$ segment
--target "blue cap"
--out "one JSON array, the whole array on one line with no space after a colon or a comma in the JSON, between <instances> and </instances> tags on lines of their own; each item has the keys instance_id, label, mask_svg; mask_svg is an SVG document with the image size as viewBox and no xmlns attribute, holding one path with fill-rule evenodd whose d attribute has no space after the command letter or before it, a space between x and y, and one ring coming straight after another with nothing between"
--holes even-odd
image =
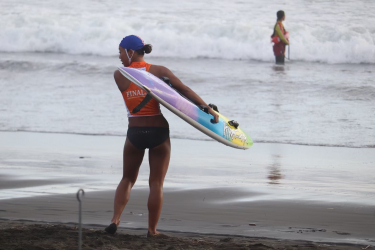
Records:
<instances>
[{"instance_id":1,"label":"blue cap","mask_svg":"<svg viewBox=\"0 0 375 250\"><path fill-rule=\"evenodd\" d=\"M139 37L134 35L131 35L124 37L121 42L119 46L125 49L131 49L135 51L143 48L144 46L144 41Z\"/></svg>"}]
</instances>

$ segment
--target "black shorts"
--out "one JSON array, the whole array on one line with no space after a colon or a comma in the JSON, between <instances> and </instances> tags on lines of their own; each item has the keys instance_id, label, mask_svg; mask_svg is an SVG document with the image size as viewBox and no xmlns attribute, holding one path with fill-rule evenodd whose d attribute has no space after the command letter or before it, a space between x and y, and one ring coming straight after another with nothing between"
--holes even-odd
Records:
<instances>
[{"instance_id":1,"label":"black shorts","mask_svg":"<svg viewBox=\"0 0 375 250\"><path fill-rule=\"evenodd\" d=\"M132 144L137 148L143 150L147 148L151 149L160 145L164 142L169 138L169 128L165 127L129 127L127 133L127 137Z\"/></svg>"}]
</instances>

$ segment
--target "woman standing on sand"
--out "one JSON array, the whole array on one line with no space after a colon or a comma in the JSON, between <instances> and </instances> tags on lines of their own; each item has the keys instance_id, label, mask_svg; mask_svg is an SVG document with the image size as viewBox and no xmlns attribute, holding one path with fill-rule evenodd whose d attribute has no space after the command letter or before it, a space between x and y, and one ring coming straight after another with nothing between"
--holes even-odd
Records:
<instances>
[{"instance_id":1,"label":"woman standing on sand","mask_svg":"<svg viewBox=\"0 0 375 250\"><path fill-rule=\"evenodd\" d=\"M114 74L115 81L124 99L129 121L128 129L123 154L123 176L117 188L114 203L114 213L110 225L104 230L109 233L114 234L119 226L121 215L129 199L131 190L136 181L146 148L149 148L149 159L150 171L149 182L150 192L148 200L148 209L149 213L148 224L148 237L152 236L156 236L160 234L156 230L162 207L163 199L163 182L168 169L171 150L171 146L169 136L169 126L167 121L161 113L159 103L153 99L137 112L133 109L138 106L145 97L146 93L116 70ZM196 104L208 107L209 113L213 115L216 123L218 121L218 115L193 91L182 83L168 68L161 66L148 64L144 60L144 53L149 54L152 50L152 46L144 43L142 39L134 35L124 37L119 46L119 58L125 67L136 68L147 71L158 77L168 77L173 87Z\"/></svg>"},{"instance_id":2,"label":"woman standing on sand","mask_svg":"<svg viewBox=\"0 0 375 250\"><path fill-rule=\"evenodd\" d=\"M284 11L281 10L277 12L277 21L274 27L274 31L271 37L273 44L274 42L273 51L275 56L276 64L284 64L285 56L285 51L286 45L289 45L288 37L288 33L285 29L282 23L285 19L285 15Z\"/></svg>"}]
</instances>

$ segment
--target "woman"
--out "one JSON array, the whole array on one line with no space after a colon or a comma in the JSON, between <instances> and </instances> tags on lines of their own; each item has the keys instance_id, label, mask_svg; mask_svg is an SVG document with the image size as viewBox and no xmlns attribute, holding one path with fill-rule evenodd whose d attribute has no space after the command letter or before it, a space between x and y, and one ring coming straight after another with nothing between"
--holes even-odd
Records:
<instances>
[{"instance_id":1,"label":"woman","mask_svg":"<svg viewBox=\"0 0 375 250\"><path fill-rule=\"evenodd\" d=\"M161 113L159 103L153 99L144 106L140 111L133 113L133 109L139 105L146 95L143 91L133 91L141 89L126 78L116 69L114 76L115 81L125 101L125 105L127 109L129 124L123 154L123 176L117 188L114 203L114 214L110 225L104 230L114 235L119 225L121 215L129 199L131 190L136 181L146 148L149 148L149 159L150 171L149 182L150 192L148 200L149 221L147 237L161 235L156 230L162 207L163 197L163 182L168 169L170 157L171 147L169 136L169 126L167 121ZM147 71L158 77L168 77L174 88L197 105L203 105L208 107L209 113L213 115L216 123L218 121L218 115L193 91L182 83L168 68L161 66L148 64L144 60L144 53L148 54L152 51L152 47L149 43L145 45L142 39L137 36L131 35L124 37L119 46L119 58L125 67L136 68Z\"/></svg>"},{"instance_id":2,"label":"woman","mask_svg":"<svg viewBox=\"0 0 375 250\"><path fill-rule=\"evenodd\" d=\"M272 41L274 44L273 49L276 61L276 64L284 64L285 55L285 51L286 45L289 45L288 37L288 33L285 29L282 23L285 19L285 15L284 11L281 10L277 12L277 21L274 27L274 31L271 37Z\"/></svg>"}]
</instances>

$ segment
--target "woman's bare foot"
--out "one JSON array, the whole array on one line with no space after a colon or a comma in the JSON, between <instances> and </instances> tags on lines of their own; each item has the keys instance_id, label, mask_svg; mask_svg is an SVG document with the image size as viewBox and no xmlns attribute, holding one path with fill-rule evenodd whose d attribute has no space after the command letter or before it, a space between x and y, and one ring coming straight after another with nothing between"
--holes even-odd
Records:
<instances>
[{"instance_id":1,"label":"woman's bare foot","mask_svg":"<svg viewBox=\"0 0 375 250\"><path fill-rule=\"evenodd\" d=\"M153 234L148 231L147 236L147 238L168 238L168 236L160 233L160 232L155 231L155 233L153 233Z\"/></svg>"}]
</instances>

